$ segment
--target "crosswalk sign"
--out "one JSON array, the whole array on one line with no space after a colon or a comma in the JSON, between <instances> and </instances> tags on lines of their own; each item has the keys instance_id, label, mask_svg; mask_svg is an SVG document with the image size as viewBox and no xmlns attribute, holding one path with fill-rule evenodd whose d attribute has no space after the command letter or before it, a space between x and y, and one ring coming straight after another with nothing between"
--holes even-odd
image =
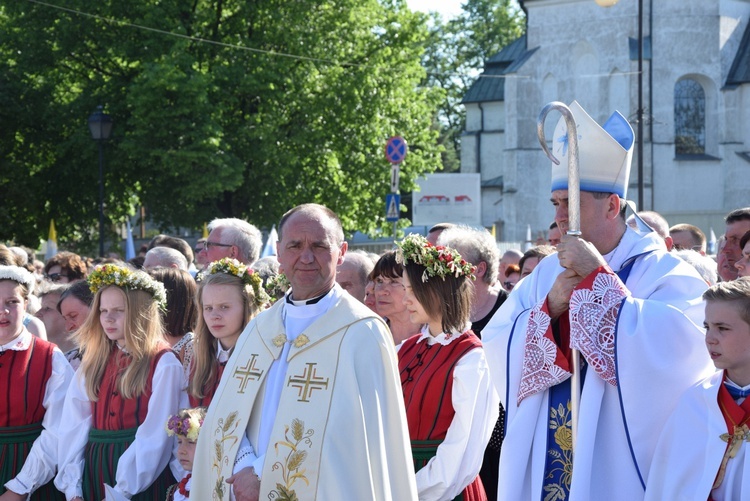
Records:
<instances>
[{"instance_id":1,"label":"crosswalk sign","mask_svg":"<svg viewBox=\"0 0 750 501\"><path fill-rule=\"evenodd\" d=\"M391 222L397 222L400 218L399 214L400 210L400 195L392 193L386 195L386 221Z\"/></svg>"}]
</instances>

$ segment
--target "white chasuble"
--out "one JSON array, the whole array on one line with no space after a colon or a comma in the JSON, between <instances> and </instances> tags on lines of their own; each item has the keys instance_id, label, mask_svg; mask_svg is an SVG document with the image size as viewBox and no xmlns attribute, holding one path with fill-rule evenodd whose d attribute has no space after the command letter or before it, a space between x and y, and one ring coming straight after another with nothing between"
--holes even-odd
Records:
<instances>
[{"instance_id":1,"label":"white chasuble","mask_svg":"<svg viewBox=\"0 0 750 501\"><path fill-rule=\"evenodd\" d=\"M383 322L359 302L343 294L336 304L295 338L289 349L288 364L268 445L265 451L255 451L259 455L264 454L260 499L326 500L331 499L417 499L403 403L393 343ZM195 456L191 496L201 499L228 500L230 486L225 481L232 473L241 438L246 434L253 447L257 449L261 416L269 369L282 352L287 339L284 328L282 301L262 313L246 327L228 364L202 427Z\"/></svg>"}]
</instances>

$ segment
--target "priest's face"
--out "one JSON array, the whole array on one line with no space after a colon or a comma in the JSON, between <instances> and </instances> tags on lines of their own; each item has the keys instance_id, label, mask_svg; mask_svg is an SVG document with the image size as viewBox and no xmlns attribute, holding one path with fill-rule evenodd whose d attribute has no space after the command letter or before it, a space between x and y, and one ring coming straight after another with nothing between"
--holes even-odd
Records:
<instances>
[{"instance_id":1,"label":"priest's face","mask_svg":"<svg viewBox=\"0 0 750 501\"><path fill-rule=\"evenodd\" d=\"M280 240L277 244L278 259L282 270L291 283L293 299L298 300L314 298L330 290L335 283L337 266L341 264L347 249L347 242L337 243L335 223L323 212L313 211L300 211L291 215L284 223Z\"/></svg>"},{"instance_id":2,"label":"priest's face","mask_svg":"<svg viewBox=\"0 0 750 501\"><path fill-rule=\"evenodd\" d=\"M706 304L704 326L706 330L705 340L709 354L716 367L727 371L727 377L740 386L750 385L750 325L740 314L740 306L734 301L708 300Z\"/></svg>"}]
</instances>

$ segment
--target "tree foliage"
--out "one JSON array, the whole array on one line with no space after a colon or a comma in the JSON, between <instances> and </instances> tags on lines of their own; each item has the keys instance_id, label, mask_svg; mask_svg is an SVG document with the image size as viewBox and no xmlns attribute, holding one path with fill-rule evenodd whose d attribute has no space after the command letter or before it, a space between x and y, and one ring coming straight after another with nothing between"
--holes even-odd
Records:
<instances>
[{"instance_id":1,"label":"tree foliage","mask_svg":"<svg viewBox=\"0 0 750 501\"><path fill-rule=\"evenodd\" d=\"M446 22L434 13L430 24L428 48L423 57L423 63L428 73L427 84L444 90L446 96L440 106L441 144L445 145L443 156L443 165L446 170L457 170L460 135L464 129L465 113L459 103L477 77L486 60L493 56L523 33L524 27L524 17L517 7L515 0L466 0L462 5L462 14Z\"/></svg>"},{"instance_id":2,"label":"tree foliage","mask_svg":"<svg viewBox=\"0 0 750 501\"><path fill-rule=\"evenodd\" d=\"M146 0L115 1L51 0L65 11L29 0L18 0L0 5L0 184L4 195L0 200L0 212L8 216L0 230L0 240L14 240L35 247L54 217L61 242L87 241L96 230L98 194L98 150L87 129L86 118L101 103L114 121L113 136L105 146L106 214L109 221L121 221L140 204L147 206L149 218L164 229L180 227L197 228L214 217L242 217L261 227L271 225L286 210L302 202L322 202L340 214L347 230L371 231L383 224L383 200L389 185L389 169L382 153L386 138L397 133L407 138L411 152L402 167L401 189L410 190L417 175L434 170L441 161L434 121L441 91L426 86L421 60L429 36L425 16L410 13L402 0Z\"/></svg>"}]
</instances>

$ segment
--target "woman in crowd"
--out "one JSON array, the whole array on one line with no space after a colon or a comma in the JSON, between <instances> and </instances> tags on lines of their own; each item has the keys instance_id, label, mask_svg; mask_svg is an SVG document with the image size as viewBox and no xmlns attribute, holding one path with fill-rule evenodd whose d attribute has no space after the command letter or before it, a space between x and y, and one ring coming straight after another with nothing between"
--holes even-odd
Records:
<instances>
[{"instance_id":1,"label":"woman in crowd","mask_svg":"<svg viewBox=\"0 0 750 501\"><path fill-rule=\"evenodd\" d=\"M470 330L470 314L472 290L469 280L473 279L474 267L451 248L433 246L423 236L411 234L399 244L398 259L403 266L404 303L414 324L423 324L421 332L405 341L399 351L399 367L415 466L419 500L449 500L461 496L464 501L487 500L479 474L486 446L497 418L499 400L490 381L489 371L481 342Z\"/></svg>"},{"instance_id":2,"label":"woman in crowd","mask_svg":"<svg viewBox=\"0 0 750 501\"><path fill-rule=\"evenodd\" d=\"M521 277L521 270L519 266L515 264L511 264L506 268L505 273L505 278L502 283L503 287L507 292L511 292Z\"/></svg>"},{"instance_id":3,"label":"woman in crowd","mask_svg":"<svg viewBox=\"0 0 750 501\"><path fill-rule=\"evenodd\" d=\"M422 325L411 321L409 312L403 302L404 288L401 279L403 268L396 258L396 251L387 251L378 260L370 276L374 282L375 310L381 316L385 318L398 349L406 339L420 332Z\"/></svg>"},{"instance_id":4,"label":"woman in crowd","mask_svg":"<svg viewBox=\"0 0 750 501\"><path fill-rule=\"evenodd\" d=\"M63 251L50 258L45 264L44 271L44 278L55 283L70 283L85 279L88 271L86 264L82 258L76 254L71 252Z\"/></svg>"},{"instance_id":5,"label":"woman in crowd","mask_svg":"<svg viewBox=\"0 0 750 501\"><path fill-rule=\"evenodd\" d=\"M162 311L167 342L178 355L184 366L188 366L190 361L185 359L191 352L187 349L193 338L193 332L195 328L198 314L195 302L197 291L197 285L191 274L187 271L174 268L157 268L150 271L152 277L164 284L167 294L167 306L166 311Z\"/></svg>"}]
</instances>

